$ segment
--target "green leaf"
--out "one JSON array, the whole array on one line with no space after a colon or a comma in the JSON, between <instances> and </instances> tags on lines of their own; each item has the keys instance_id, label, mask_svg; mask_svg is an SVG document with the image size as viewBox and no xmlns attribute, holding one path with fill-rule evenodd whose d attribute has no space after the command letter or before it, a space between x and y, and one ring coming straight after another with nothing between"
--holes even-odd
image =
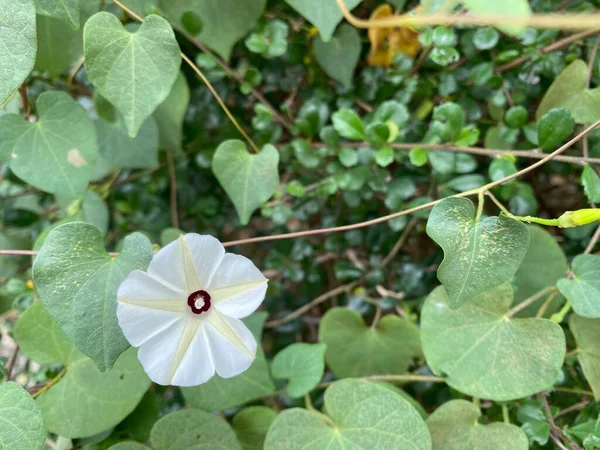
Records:
<instances>
[{"instance_id":1,"label":"green leaf","mask_svg":"<svg viewBox=\"0 0 600 450\"><path fill-rule=\"evenodd\" d=\"M270 428L265 441L264 450L309 450L378 449L392 449L431 450L431 440L425 424L417 411L405 400L386 387L366 381L349 379L335 382L325 392L324 399L327 415L299 408L286 409L278 415Z\"/></svg>"},{"instance_id":2,"label":"green leaf","mask_svg":"<svg viewBox=\"0 0 600 450\"><path fill-rule=\"evenodd\" d=\"M97 157L96 135L93 124L86 111L65 92L54 91L41 94L37 102L39 121L34 124L26 121L18 115L8 114L0 117L0 157L10 158L10 167L17 176L28 183L44 191L67 197L75 197L85 192L92 173L92 169Z\"/></svg>"},{"instance_id":3,"label":"green leaf","mask_svg":"<svg viewBox=\"0 0 600 450\"><path fill-rule=\"evenodd\" d=\"M427 298L421 313L421 336L424 354L429 366L434 373L445 375L447 384L465 394L496 401L514 400L551 388L558 378L565 354L565 337L560 325L546 319L514 319L505 315L513 300L512 288L506 283L486 291L456 310L450 308L447 295L443 287L436 288Z\"/></svg>"},{"instance_id":4,"label":"green leaf","mask_svg":"<svg viewBox=\"0 0 600 450\"><path fill-rule=\"evenodd\" d=\"M337 5L336 0L321 0L318 2L311 0L285 0L288 4L317 28L321 38L325 42L330 41L336 27L343 17L343 14ZM361 3L362 0L345 0L346 7L351 10Z\"/></svg>"},{"instance_id":5,"label":"green leaf","mask_svg":"<svg viewBox=\"0 0 600 450\"><path fill-rule=\"evenodd\" d=\"M41 15L57 19L68 23L73 29L78 30L80 27L80 19L79 0L35 0L36 4L37 13Z\"/></svg>"},{"instance_id":6,"label":"green leaf","mask_svg":"<svg viewBox=\"0 0 600 450\"><path fill-rule=\"evenodd\" d=\"M108 448L108 450L151 450L150 448L144 445L137 442L122 442Z\"/></svg>"},{"instance_id":7,"label":"green leaf","mask_svg":"<svg viewBox=\"0 0 600 450\"><path fill-rule=\"evenodd\" d=\"M125 238L123 248L118 257L111 257L106 253L102 236L97 228L79 221L62 225L54 229L47 237L33 265L33 277L42 301L50 313L77 347L94 361L100 370L105 371L110 369L117 358L129 345L118 324L116 313L116 296L118 287L131 271L137 269L144 270L152 257L152 247L148 239L143 235L135 233Z\"/></svg>"},{"instance_id":8,"label":"green leaf","mask_svg":"<svg viewBox=\"0 0 600 450\"><path fill-rule=\"evenodd\" d=\"M436 107L433 112L434 121L430 124L442 140L447 141L451 141L457 138L460 134L464 126L464 114L462 108L457 103L448 102Z\"/></svg>"},{"instance_id":9,"label":"green leaf","mask_svg":"<svg viewBox=\"0 0 600 450\"><path fill-rule=\"evenodd\" d=\"M545 288L555 285L558 280L566 275L568 268L566 256L552 235L542 227L535 225L528 225L530 242L527 252L519 268L511 281L514 289L514 306L527 299ZM549 293L517 313L517 317L533 317L548 297ZM553 314L560 303L563 296L558 296L547 309L547 315Z\"/></svg>"},{"instance_id":10,"label":"green leaf","mask_svg":"<svg viewBox=\"0 0 600 450\"><path fill-rule=\"evenodd\" d=\"M245 44L250 51L261 54L267 58L273 58L281 56L285 54L287 50L287 42L289 30L287 23L281 20L276 19L268 22L261 34L253 33L246 39Z\"/></svg>"},{"instance_id":11,"label":"green leaf","mask_svg":"<svg viewBox=\"0 0 600 450\"><path fill-rule=\"evenodd\" d=\"M360 35L354 27L347 24L341 26L332 39L326 42L320 37L315 38L313 42L313 50L316 60L319 64L330 77L338 81L346 88L351 88L354 73L360 57L361 49Z\"/></svg>"},{"instance_id":12,"label":"green leaf","mask_svg":"<svg viewBox=\"0 0 600 450\"><path fill-rule=\"evenodd\" d=\"M0 61L2 61L2 69L0 73L0 105L4 104L27 78L34 66L37 46L36 27L36 13L34 0L17 0L3 3L0 9L0 22L2 26L0 30Z\"/></svg>"},{"instance_id":13,"label":"green leaf","mask_svg":"<svg viewBox=\"0 0 600 450\"><path fill-rule=\"evenodd\" d=\"M488 27L482 27L478 28L473 36L473 43L477 49L482 50L487 50L491 49L496 46L499 40L499 34L494 28Z\"/></svg>"},{"instance_id":14,"label":"green leaf","mask_svg":"<svg viewBox=\"0 0 600 450\"><path fill-rule=\"evenodd\" d=\"M66 374L48 390L38 397L37 402L41 410L48 431L69 438L76 438L92 436L115 426L132 412L150 385L150 381L137 359L135 349L131 349L121 355L110 372L101 373L97 368L94 362L78 351L67 336L49 314L41 302L36 302L22 314L15 328L15 337L25 355L41 364L59 362L65 366Z\"/></svg>"},{"instance_id":15,"label":"green leaf","mask_svg":"<svg viewBox=\"0 0 600 450\"><path fill-rule=\"evenodd\" d=\"M100 230L101 234L104 235L108 232L109 218L109 212L107 206L99 195L94 192L88 191L83 197L80 210L73 218L72 216L73 221L82 221L92 225Z\"/></svg>"},{"instance_id":16,"label":"green leaf","mask_svg":"<svg viewBox=\"0 0 600 450\"><path fill-rule=\"evenodd\" d=\"M255 313L244 321L259 343L256 359L247 371L235 377L226 379L215 376L209 381L203 385L181 389L186 401L193 407L211 411L232 408L243 404L255 399L269 395L275 391L275 387L271 379L267 362L263 351L260 345L262 330L267 313Z\"/></svg>"},{"instance_id":17,"label":"green leaf","mask_svg":"<svg viewBox=\"0 0 600 450\"><path fill-rule=\"evenodd\" d=\"M518 106L513 106L505 113L504 120L507 126L514 129L522 127L527 123L528 115L527 109L520 105Z\"/></svg>"},{"instance_id":18,"label":"green leaf","mask_svg":"<svg viewBox=\"0 0 600 450\"><path fill-rule=\"evenodd\" d=\"M202 24L200 34L196 37L226 60L230 58L231 52L235 43L246 36L263 14L266 4L266 0L220 0L216 2L212 0L196 0L192 3L188 0L161 0L161 5L170 21L183 25L185 17L196 17L195 21Z\"/></svg>"},{"instance_id":19,"label":"green leaf","mask_svg":"<svg viewBox=\"0 0 600 450\"><path fill-rule=\"evenodd\" d=\"M481 416L479 408L471 402L463 400L452 400L439 407L427 420L427 425L431 435L434 450L529 450L529 443L527 437L521 429L514 425L503 423L493 423L482 425L478 421Z\"/></svg>"},{"instance_id":20,"label":"green leaf","mask_svg":"<svg viewBox=\"0 0 600 450\"><path fill-rule=\"evenodd\" d=\"M396 124L399 128L403 126L408 122L410 115L406 106L394 100L389 100L384 102L383 102L378 106L373 115L373 121L376 121L384 123L391 121Z\"/></svg>"},{"instance_id":21,"label":"green leaf","mask_svg":"<svg viewBox=\"0 0 600 450\"><path fill-rule=\"evenodd\" d=\"M65 25L62 20L45 16L37 16L37 29L38 43L35 63L35 67L40 70L47 72L50 78L55 78L62 74L65 69L83 55L83 44L82 33L80 29L77 30Z\"/></svg>"},{"instance_id":22,"label":"green leaf","mask_svg":"<svg viewBox=\"0 0 600 450\"><path fill-rule=\"evenodd\" d=\"M219 145L215 152L212 162L213 173L235 206L242 225L247 225L252 213L271 197L279 184L279 174L278 170L279 154L276 148L271 145L265 145L258 154L250 154L247 149L245 143L239 140L227 140Z\"/></svg>"},{"instance_id":23,"label":"green leaf","mask_svg":"<svg viewBox=\"0 0 600 450\"><path fill-rule=\"evenodd\" d=\"M128 415L126 419L118 425L115 431L120 436L126 436L137 441L144 442L148 441L151 429L155 423L159 418L160 413L157 396L155 392L149 390L144 395L142 399L132 413Z\"/></svg>"},{"instance_id":24,"label":"green leaf","mask_svg":"<svg viewBox=\"0 0 600 450\"><path fill-rule=\"evenodd\" d=\"M479 15L499 16L506 15L513 17L520 16L527 17L531 14L531 10L527 0L505 0L501 1L493 0L460 0L472 13ZM519 36L525 31L525 25L518 24L514 25L507 23L508 24L498 25L497 28L507 33Z\"/></svg>"},{"instance_id":25,"label":"green leaf","mask_svg":"<svg viewBox=\"0 0 600 450\"><path fill-rule=\"evenodd\" d=\"M117 17L107 12L100 12L90 18L84 26L84 43L85 67L90 80L99 93L118 109L123 115L129 135L135 137L143 123L168 96L179 73L181 58L178 45L170 24L161 17L153 15L148 16L136 32L131 33L125 29Z\"/></svg>"},{"instance_id":26,"label":"green leaf","mask_svg":"<svg viewBox=\"0 0 600 450\"><path fill-rule=\"evenodd\" d=\"M332 116L333 126L340 136L354 140L363 140L365 137L365 131L363 123L361 119L356 112L350 109L343 108L336 112Z\"/></svg>"},{"instance_id":27,"label":"green leaf","mask_svg":"<svg viewBox=\"0 0 600 450\"><path fill-rule=\"evenodd\" d=\"M168 96L163 103L160 104L154 113L154 118L158 125L160 140L160 147L164 149L181 150L183 137L183 123L190 99L190 91L185 76L180 73Z\"/></svg>"},{"instance_id":28,"label":"green leaf","mask_svg":"<svg viewBox=\"0 0 600 450\"><path fill-rule=\"evenodd\" d=\"M585 193L590 203L600 203L600 177L596 171L596 169L592 167L588 164L585 164L583 169L582 174L581 182L584 187Z\"/></svg>"},{"instance_id":29,"label":"green leaf","mask_svg":"<svg viewBox=\"0 0 600 450\"><path fill-rule=\"evenodd\" d=\"M327 345L325 356L326 362L331 369L339 378L389 374L401 374L406 372L413 358L422 355L418 329L411 322L394 315L385 315L375 327L367 326L360 315L355 311L348 308L332 308L324 315L319 328L319 336L321 341Z\"/></svg>"},{"instance_id":30,"label":"green leaf","mask_svg":"<svg viewBox=\"0 0 600 450\"><path fill-rule=\"evenodd\" d=\"M575 338L579 350L577 354L578 359L584 374L593 392L596 401L600 400L600 320L584 318L573 313L569 320L569 327Z\"/></svg>"},{"instance_id":31,"label":"green leaf","mask_svg":"<svg viewBox=\"0 0 600 450\"><path fill-rule=\"evenodd\" d=\"M347 148L343 148L338 155L338 158L341 164L345 167L352 167L359 163L359 158L358 153L355 149Z\"/></svg>"},{"instance_id":32,"label":"green leaf","mask_svg":"<svg viewBox=\"0 0 600 450\"><path fill-rule=\"evenodd\" d=\"M432 38L433 44L438 47L452 47L456 45L457 41L456 35L453 30L445 26L437 26L433 31Z\"/></svg>"},{"instance_id":33,"label":"green leaf","mask_svg":"<svg viewBox=\"0 0 600 450\"><path fill-rule=\"evenodd\" d=\"M151 432L151 441L155 450L186 450L190 449L223 450L241 450L241 447L231 426L223 419L207 412L195 409L185 409L168 414L156 422Z\"/></svg>"},{"instance_id":34,"label":"green leaf","mask_svg":"<svg viewBox=\"0 0 600 450\"><path fill-rule=\"evenodd\" d=\"M100 179L116 169L127 168L153 168L158 167L159 133L159 129L154 118L150 117L143 123L137 135L133 138L128 134L124 119L121 114L117 113L118 119L116 123L112 123L100 118L95 121L96 132L98 137L99 156L95 169L94 179Z\"/></svg>"},{"instance_id":35,"label":"green leaf","mask_svg":"<svg viewBox=\"0 0 600 450\"><path fill-rule=\"evenodd\" d=\"M428 161L428 151L419 147L411 149L409 154L410 162L417 167L421 167L425 165Z\"/></svg>"},{"instance_id":36,"label":"green leaf","mask_svg":"<svg viewBox=\"0 0 600 450\"><path fill-rule=\"evenodd\" d=\"M538 122L538 141L541 148L545 150L555 150L573 131L575 123L568 110L564 108L553 108L542 116Z\"/></svg>"},{"instance_id":37,"label":"green leaf","mask_svg":"<svg viewBox=\"0 0 600 450\"><path fill-rule=\"evenodd\" d=\"M536 111L536 117L539 121L545 113L554 108L564 108L568 110L576 123L591 123L600 119L600 87L592 89L587 89L587 74L588 72L587 63L581 60L575 60L564 69L561 73L554 81L546 92Z\"/></svg>"},{"instance_id":38,"label":"green leaf","mask_svg":"<svg viewBox=\"0 0 600 450\"><path fill-rule=\"evenodd\" d=\"M286 390L289 396L295 398L302 397L307 394L318 384L322 377L325 367L324 357L326 348L326 344L315 344L295 343L286 347L275 356L272 363L271 369L273 377L279 379L288 379L289 381Z\"/></svg>"},{"instance_id":39,"label":"green leaf","mask_svg":"<svg viewBox=\"0 0 600 450\"><path fill-rule=\"evenodd\" d=\"M262 406L254 406L244 409L235 415L232 421L232 426L244 450L263 450L264 441L270 426L277 416L277 412L270 408Z\"/></svg>"},{"instance_id":40,"label":"green leaf","mask_svg":"<svg viewBox=\"0 0 600 450\"><path fill-rule=\"evenodd\" d=\"M561 278L557 283L557 287L562 294L567 298L575 312L582 317L591 318L600 318L600 256L583 254L575 257L572 262L573 279Z\"/></svg>"},{"instance_id":41,"label":"green leaf","mask_svg":"<svg viewBox=\"0 0 600 450\"><path fill-rule=\"evenodd\" d=\"M386 167L390 165L394 160L394 151L391 147L387 146L377 151L375 155L375 161L378 165L382 167Z\"/></svg>"},{"instance_id":42,"label":"green leaf","mask_svg":"<svg viewBox=\"0 0 600 450\"><path fill-rule=\"evenodd\" d=\"M12 382L5 382L0 385L0 448L7 450L27 450L40 449L44 443L46 436L46 432L42 415L40 409L29 393L16 383Z\"/></svg>"},{"instance_id":43,"label":"green leaf","mask_svg":"<svg viewBox=\"0 0 600 450\"><path fill-rule=\"evenodd\" d=\"M514 275L526 254L529 243L529 235L527 227L521 222L502 215L498 217L489 217L479 221L475 221L475 207L470 200L462 198L446 198L433 207L428 220L426 232L444 251L444 259L437 271L438 278L448 292L450 308L455 309L478 294L495 287L508 280Z\"/></svg>"}]
</instances>

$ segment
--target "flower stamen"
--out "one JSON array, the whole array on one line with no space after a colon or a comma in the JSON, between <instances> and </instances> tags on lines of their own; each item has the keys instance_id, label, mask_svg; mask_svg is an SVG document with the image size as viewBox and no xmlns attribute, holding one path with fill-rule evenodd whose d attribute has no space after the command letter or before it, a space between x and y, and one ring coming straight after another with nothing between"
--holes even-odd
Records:
<instances>
[{"instance_id":1,"label":"flower stamen","mask_svg":"<svg viewBox=\"0 0 600 450\"><path fill-rule=\"evenodd\" d=\"M203 290L199 290L194 292L189 295L187 303L191 310L193 314L199 315L209 310L211 306L211 297L209 293Z\"/></svg>"}]
</instances>

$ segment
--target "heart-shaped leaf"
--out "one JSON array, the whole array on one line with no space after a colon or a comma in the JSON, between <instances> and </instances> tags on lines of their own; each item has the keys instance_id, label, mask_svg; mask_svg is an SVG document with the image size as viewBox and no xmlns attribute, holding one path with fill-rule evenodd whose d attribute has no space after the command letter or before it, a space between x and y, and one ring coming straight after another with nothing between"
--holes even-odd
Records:
<instances>
[{"instance_id":1,"label":"heart-shaped leaf","mask_svg":"<svg viewBox=\"0 0 600 450\"><path fill-rule=\"evenodd\" d=\"M272 374L274 378L290 380L286 389L287 393L292 397L301 397L308 393L318 384L322 377L325 367L324 356L326 348L326 344L314 344L296 343L288 346L278 353L273 360L271 368Z\"/></svg>"},{"instance_id":2,"label":"heart-shaped leaf","mask_svg":"<svg viewBox=\"0 0 600 450\"><path fill-rule=\"evenodd\" d=\"M273 195L279 183L278 165L279 161L279 154L274 146L266 144L258 154L249 154L243 141L235 140L229 140L220 144L216 150L212 162L212 169L219 182L234 204L242 225L246 225L249 221L251 214Z\"/></svg>"},{"instance_id":3,"label":"heart-shaped leaf","mask_svg":"<svg viewBox=\"0 0 600 450\"><path fill-rule=\"evenodd\" d=\"M285 0L288 4L315 26L319 31L320 36L323 41L327 42L332 38L335 28L342 19L343 15L335 0L321 0L317 2L310 0ZM350 10L356 7L363 0L345 0L345 4Z\"/></svg>"},{"instance_id":4,"label":"heart-shaped leaf","mask_svg":"<svg viewBox=\"0 0 600 450\"><path fill-rule=\"evenodd\" d=\"M37 44L36 25L36 13L34 0L17 0L3 2L0 12L0 22L2 26L0 30L0 61L2 61L2 70L0 70L0 105L6 102L25 80L34 67Z\"/></svg>"},{"instance_id":5,"label":"heart-shaped leaf","mask_svg":"<svg viewBox=\"0 0 600 450\"><path fill-rule=\"evenodd\" d=\"M327 345L325 356L327 364L336 375L341 378L388 374L400 374L406 372L413 358L420 356L421 352L419 330L409 322L394 315L385 315L375 327L370 327L365 324L362 317L355 311L348 308L333 308L326 313L321 322L319 329L319 339Z\"/></svg>"},{"instance_id":6,"label":"heart-shaped leaf","mask_svg":"<svg viewBox=\"0 0 600 450\"><path fill-rule=\"evenodd\" d=\"M212 0L196 0L192 2L188 0L169 0L161 2L161 9L165 11L166 15L171 21L180 25L192 35L197 35L198 39L220 55L223 59L228 60L235 43L246 36L263 14L266 4L266 0L220 0L216 2Z\"/></svg>"},{"instance_id":7,"label":"heart-shaped leaf","mask_svg":"<svg viewBox=\"0 0 600 450\"><path fill-rule=\"evenodd\" d=\"M15 337L22 350L28 357L41 364L60 363L65 366L66 374L54 385L38 397L37 402L41 410L48 431L69 438L76 438L92 436L115 426L132 412L150 385L150 382L137 358L135 349L130 349L119 357L111 371L103 373L98 370L94 362L78 351L68 337L50 315L41 302L36 302L23 313L15 328Z\"/></svg>"},{"instance_id":8,"label":"heart-shaped leaf","mask_svg":"<svg viewBox=\"0 0 600 450\"><path fill-rule=\"evenodd\" d=\"M530 245L522 262L511 281L514 289L514 305L518 304L544 289L555 285L558 280L566 275L568 268L567 259L563 251L551 234L542 227L535 225L527 225L530 237ZM548 297L549 293L517 313L516 317L530 317L535 316L538 310ZM556 296L546 310L546 316L553 314L564 300L563 296Z\"/></svg>"},{"instance_id":9,"label":"heart-shaped leaf","mask_svg":"<svg viewBox=\"0 0 600 450\"><path fill-rule=\"evenodd\" d=\"M35 0L37 12L38 14L60 20L69 24L73 29L78 30L80 27L80 11L79 0Z\"/></svg>"},{"instance_id":10,"label":"heart-shaped leaf","mask_svg":"<svg viewBox=\"0 0 600 450\"><path fill-rule=\"evenodd\" d=\"M582 60L575 60L564 69L561 73L554 81L546 92L536 111L536 116L537 120L553 108L564 108L568 110L576 123L590 123L594 122L600 118L600 86L593 89L587 89L587 74L588 72L587 63Z\"/></svg>"},{"instance_id":11,"label":"heart-shaped leaf","mask_svg":"<svg viewBox=\"0 0 600 450\"><path fill-rule=\"evenodd\" d=\"M340 82L344 87L349 88L352 86L353 75L360 57L361 47L360 36L357 30L351 25L343 24L330 41L325 42L319 37L313 41L313 50L317 61L327 74L334 79Z\"/></svg>"},{"instance_id":12,"label":"heart-shaped leaf","mask_svg":"<svg viewBox=\"0 0 600 450\"><path fill-rule=\"evenodd\" d=\"M477 221L475 217L475 207L470 200L462 198L448 198L435 205L430 214L427 224L426 233L444 249L444 259L437 271L438 278L448 293L450 308L455 309L471 298L508 280L515 274L527 251L529 244L529 235L527 227L521 222L502 215L498 217L490 217Z\"/></svg>"},{"instance_id":13,"label":"heart-shaped leaf","mask_svg":"<svg viewBox=\"0 0 600 450\"><path fill-rule=\"evenodd\" d=\"M224 420L219 417L207 412L195 409L187 409L168 414L156 422L151 432L151 442L155 450L181 450L196 449L241 450L241 447L231 426Z\"/></svg>"},{"instance_id":14,"label":"heart-shaped leaf","mask_svg":"<svg viewBox=\"0 0 600 450\"><path fill-rule=\"evenodd\" d=\"M558 281L557 286L561 293L567 298L575 312L582 317L593 318L600 318L600 256L583 254L578 256L573 259L572 264L573 279L562 278Z\"/></svg>"},{"instance_id":15,"label":"heart-shaped leaf","mask_svg":"<svg viewBox=\"0 0 600 450\"><path fill-rule=\"evenodd\" d=\"M46 431L40 409L29 393L16 383L12 382L5 382L0 385L0 448L8 450L23 450L40 449L44 443L46 436Z\"/></svg>"},{"instance_id":16,"label":"heart-shaped leaf","mask_svg":"<svg viewBox=\"0 0 600 450\"><path fill-rule=\"evenodd\" d=\"M585 192L588 199L590 203L596 203L600 202L600 177L596 171L596 169L588 164L585 164L583 169L582 174L581 182L584 187Z\"/></svg>"},{"instance_id":17,"label":"heart-shaped leaf","mask_svg":"<svg viewBox=\"0 0 600 450\"><path fill-rule=\"evenodd\" d=\"M160 143L160 147L164 149L181 150L183 137L183 122L190 98L190 91L185 76L180 73L168 96L163 103L160 104L154 113L154 118L156 121L159 129Z\"/></svg>"},{"instance_id":18,"label":"heart-shaped leaf","mask_svg":"<svg viewBox=\"0 0 600 450\"><path fill-rule=\"evenodd\" d=\"M259 344L255 360L248 370L237 376L227 379L215 376L206 383L195 387L182 388L181 390L187 402L193 407L209 411L233 408L258 398L267 396L275 391L275 386L270 376L268 365L263 351L260 345L263 327L267 314L263 312L258 312L243 320L253 334Z\"/></svg>"},{"instance_id":19,"label":"heart-shaped leaf","mask_svg":"<svg viewBox=\"0 0 600 450\"><path fill-rule=\"evenodd\" d=\"M600 319L589 319L573 314L569 320L569 327L575 338L578 350L577 356L584 374L592 389L596 400L600 400Z\"/></svg>"},{"instance_id":20,"label":"heart-shaped leaf","mask_svg":"<svg viewBox=\"0 0 600 450\"><path fill-rule=\"evenodd\" d=\"M245 408L235 415L232 421L232 426L236 433L238 439L244 450L263 450L264 446L264 441L266 437L268 430L275 419L277 415L276 411L270 408L262 406L254 406Z\"/></svg>"},{"instance_id":21,"label":"heart-shaped leaf","mask_svg":"<svg viewBox=\"0 0 600 450\"><path fill-rule=\"evenodd\" d=\"M80 222L74 222L61 225L53 230L46 239L34 263L33 270L34 280L42 301L52 316L80 350L94 361L100 370L105 371L110 369L117 358L129 345L118 324L116 313L116 296L118 287L131 271L137 269L144 270L153 256L151 242L143 234L135 233L125 238L122 250L118 257L113 258L105 251L103 237L99 230L91 225Z\"/></svg>"},{"instance_id":22,"label":"heart-shaped leaf","mask_svg":"<svg viewBox=\"0 0 600 450\"><path fill-rule=\"evenodd\" d=\"M94 125L84 108L75 101L65 92L53 91L44 93L38 98L37 105L39 120L35 124L27 122L21 117L15 114L8 114L0 117L0 157L10 159L10 167L19 178L40 189L60 196L73 198L85 192L98 154Z\"/></svg>"},{"instance_id":23,"label":"heart-shaped leaf","mask_svg":"<svg viewBox=\"0 0 600 450\"><path fill-rule=\"evenodd\" d=\"M306 450L381 449L431 450L431 439L425 424L419 414L406 400L385 387L368 381L347 379L335 382L325 392L324 399L327 415L298 408L287 409L279 414L269 429L265 442L264 450Z\"/></svg>"},{"instance_id":24,"label":"heart-shaped leaf","mask_svg":"<svg viewBox=\"0 0 600 450\"><path fill-rule=\"evenodd\" d=\"M148 16L136 33L131 33L125 29L117 17L107 12L100 12L90 18L84 26L84 50L86 71L92 84L96 87L97 91L122 113L130 136L135 137L143 123L168 96L178 75L181 62L180 51L171 26L165 19L155 15Z\"/></svg>"},{"instance_id":25,"label":"heart-shaped leaf","mask_svg":"<svg viewBox=\"0 0 600 450\"><path fill-rule=\"evenodd\" d=\"M505 314L513 301L512 288L506 283L479 295L456 310L450 308L447 295L443 287L438 287L428 296L421 313L421 335L424 354L428 364L434 373L447 375L446 383L465 394L498 401L514 400L550 388L558 377L565 353L565 337L560 325L546 319L512 319Z\"/></svg>"},{"instance_id":26,"label":"heart-shaped leaf","mask_svg":"<svg viewBox=\"0 0 600 450\"><path fill-rule=\"evenodd\" d=\"M478 419L482 416L479 408L472 403L464 400L452 400L439 407L427 420L427 425L431 435L434 450L481 450L485 449L496 450L526 450L530 448L527 436L520 428L514 425L503 423L493 423L485 425L478 424Z\"/></svg>"}]
</instances>

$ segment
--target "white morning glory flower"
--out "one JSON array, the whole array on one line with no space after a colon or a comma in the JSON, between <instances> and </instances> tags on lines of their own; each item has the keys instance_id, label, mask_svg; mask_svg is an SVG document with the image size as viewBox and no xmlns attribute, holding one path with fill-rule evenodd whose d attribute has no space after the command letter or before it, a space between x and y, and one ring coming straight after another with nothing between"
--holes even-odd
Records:
<instances>
[{"instance_id":1,"label":"white morning glory flower","mask_svg":"<svg viewBox=\"0 0 600 450\"><path fill-rule=\"evenodd\" d=\"M255 358L257 344L252 334L240 319L249 315L258 308L265 296L268 281L249 259L239 255L228 253L216 238L204 235L187 234L156 252L146 272L139 270L132 271L119 287L117 315L120 327L131 345L139 348L138 357L148 375L155 382L162 385L195 386L208 381L215 373L224 378L233 377L247 370Z\"/></svg>"}]
</instances>

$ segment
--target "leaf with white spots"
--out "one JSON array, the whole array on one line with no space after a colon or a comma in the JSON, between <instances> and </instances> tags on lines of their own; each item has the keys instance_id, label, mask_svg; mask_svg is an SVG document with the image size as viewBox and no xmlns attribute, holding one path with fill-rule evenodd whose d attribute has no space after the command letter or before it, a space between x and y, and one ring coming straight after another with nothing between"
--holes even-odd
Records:
<instances>
[{"instance_id":1,"label":"leaf with white spots","mask_svg":"<svg viewBox=\"0 0 600 450\"><path fill-rule=\"evenodd\" d=\"M287 393L292 397L301 397L308 393L318 384L322 377L325 367L324 356L326 348L326 344L316 344L296 343L286 347L275 356L273 360L271 370L274 378L283 379L290 379L286 389Z\"/></svg>"},{"instance_id":2,"label":"leaf with white spots","mask_svg":"<svg viewBox=\"0 0 600 450\"><path fill-rule=\"evenodd\" d=\"M506 216L490 217L477 221L474 206L470 200L462 198L448 198L435 205L429 216L426 232L444 250L444 260L439 266L437 274L449 297L449 304L452 309L458 308L469 299L508 280L514 275L525 256L529 245L529 233L527 227L522 223Z\"/></svg>"},{"instance_id":3,"label":"leaf with white spots","mask_svg":"<svg viewBox=\"0 0 600 450\"><path fill-rule=\"evenodd\" d=\"M325 392L324 399L327 415L299 408L287 409L278 415L270 428L265 441L264 450L318 450L371 449L398 449L431 450L431 439L425 423L417 411L404 399L387 388L368 381L348 379L335 382Z\"/></svg>"},{"instance_id":4,"label":"leaf with white spots","mask_svg":"<svg viewBox=\"0 0 600 450\"><path fill-rule=\"evenodd\" d=\"M0 449L7 450L36 450L41 448L46 438L46 432L42 415L39 407L28 392L14 382L5 382L0 385Z\"/></svg>"},{"instance_id":5,"label":"leaf with white spots","mask_svg":"<svg viewBox=\"0 0 600 450\"><path fill-rule=\"evenodd\" d=\"M195 409L187 409L168 414L156 422L152 430L150 439L155 450L187 450L192 449L205 450L241 450L241 447L233 430L227 422L219 417L207 412Z\"/></svg>"},{"instance_id":6,"label":"leaf with white spots","mask_svg":"<svg viewBox=\"0 0 600 450\"><path fill-rule=\"evenodd\" d=\"M558 378L565 354L565 337L560 325L546 319L517 319L505 316L514 299L510 284L506 283L481 294L458 309L451 309L444 287L437 287L427 298L421 313L421 338L426 361L434 373L446 376L446 383L462 393L496 401L514 400L551 388Z\"/></svg>"},{"instance_id":7,"label":"leaf with white spots","mask_svg":"<svg viewBox=\"0 0 600 450\"><path fill-rule=\"evenodd\" d=\"M30 73L34 66L37 46L36 23L36 13L34 0L4 0L0 8L0 51L0 61L2 61L2 68L0 72L0 105L4 104L25 80Z\"/></svg>"},{"instance_id":8,"label":"leaf with white spots","mask_svg":"<svg viewBox=\"0 0 600 450\"><path fill-rule=\"evenodd\" d=\"M121 355L110 372L100 372L94 362L78 351L69 338L52 318L41 302L36 302L22 314L15 328L15 337L21 349L28 357L41 364L60 363L64 365L66 373L60 380L37 398L37 403L41 410L48 431L69 438L81 438L95 435L115 426L133 411L150 385L150 381L137 359L135 349L131 349Z\"/></svg>"},{"instance_id":9,"label":"leaf with white spots","mask_svg":"<svg viewBox=\"0 0 600 450\"><path fill-rule=\"evenodd\" d=\"M85 67L91 82L101 94L123 114L129 136L135 137L143 123L168 96L178 75L181 62L180 51L171 26L165 19L155 15L148 16L136 32L132 33L125 29L117 17L107 12L100 12L90 18L84 26L84 43Z\"/></svg>"},{"instance_id":10,"label":"leaf with white spots","mask_svg":"<svg viewBox=\"0 0 600 450\"><path fill-rule=\"evenodd\" d=\"M8 114L0 117L0 158L10 160L10 166L14 173L24 181L44 191L65 197L74 198L86 191L98 153L94 126L85 109L64 92L54 91L44 93L38 98L37 105L39 119L37 123L26 122L20 115Z\"/></svg>"},{"instance_id":11,"label":"leaf with white spots","mask_svg":"<svg viewBox=\"0 0 600 450\"><path fill-rule=\"evenodd\" d=\"M519 427L511 424L497 422L483 425L477 421L482 415L479 409L474 403L463 400L451 400L440 407L426 420L433 442L433 450L526 450L530 448L527 436Z\"/></svg>"},{"instance_id":12,"label":"leaf with white spots","mask_svg":"<svg viewBox=\"0 0 600 450\"><path fill-rule=\"evenodd\" d=\"M567 298L575 312L582 317L593 318L600 318L600 256L583 254L578 256L573 259L572 264L573 279L562 278L558 281L557 286L561 293Z\"/></svg>"},{"instance_id":13,"label":"leaf with white spots","mask_svg":"<svg viewBox=\"0 0 600 450\"><path fill-rule=\"evenodd\" d=\"M247 371L228 379L216 375L206 383L195 387L186 387L181 390L187 402L193 407L210 411L215 410L221 410L236 407L255 399L269 395L275 391L275 386L271 379L267 362L263 350L260 345L262 330L267 314L263 312L258 312L243 320L259 343L255 360Z\"/></svg>"},{"instance_id":14,"label":"leaf with white spots","mask_svg":"<svg viewBox=\"0 0 600 450\"><path fill-rule=\"evenodd\" d=\"M74 222L61 225L53 230L46 239L34 263L33 270L34 280L42 301L50 313L77 347L94 361L100 370L105 371L110 369L119 355L129 347L118 323L116 314L118 286L132 270L139 269L144 270L152 257L152 245L146 237L138 233L133 234L125 238L123 248L118 257L112 258L105 250L102 235L94 226L80 222Z\"/></svg>"}]
</instances>

